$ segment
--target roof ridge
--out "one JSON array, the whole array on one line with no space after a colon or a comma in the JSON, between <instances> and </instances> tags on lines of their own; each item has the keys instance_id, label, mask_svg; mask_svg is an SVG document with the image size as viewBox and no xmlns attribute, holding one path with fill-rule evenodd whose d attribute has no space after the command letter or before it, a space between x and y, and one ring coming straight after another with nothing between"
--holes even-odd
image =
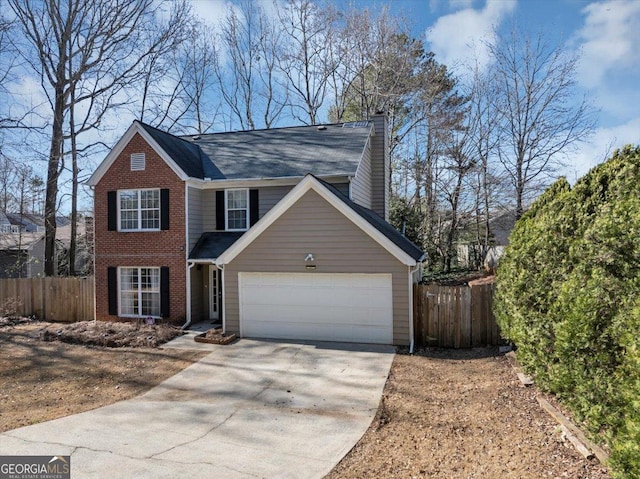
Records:
<instances>
[{"instance_id":1,"label":"roof ridge","mask_svg":"<svg viewBox=\"0 0 640 479\"><path fill-rule=\"evenodd\" d=\"M241 133L263 132L270 131L282 130L300 128L316 128L321 127L342 126L342 125L355 122L336 122L332 123L324 123L312 125L293 125L280 127L238 130L214 132L210 133L186 134L179 137L185 141L192 143L185 139L187 137L201 136L200 137L217 135L221 135ZM368 120L360 120L370 123L374 121L370 119Z\"/></svg>"}]
</instances>

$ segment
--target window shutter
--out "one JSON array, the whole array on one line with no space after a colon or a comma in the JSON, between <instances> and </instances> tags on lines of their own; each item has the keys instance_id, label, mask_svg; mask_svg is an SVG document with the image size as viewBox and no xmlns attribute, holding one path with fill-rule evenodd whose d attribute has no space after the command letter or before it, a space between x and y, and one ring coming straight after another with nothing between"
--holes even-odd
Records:
<instances>
[{"instance_id":1,"label":"window shutter","mask_svg":"<svg viewBox=\"0 0 640 479\"><path fill-rule=\"evenodd\" d=\"M107 270L108 276L107 280L108 292L108 311L109 315L118 316L118 290L117 271L117 267L108 267Z\"/></svg>"},{"instance_id":2,"label":"window shutter","mask_svg":"<svg viewBox=\"0 0 640 479\"><path fill-rule=\"evenodd\" d=\"M170 307L169 284L169 267L164 266L160 268L160 276L161 316L164 318L168 318L170 315Z\"/></svg>"},{"instance_id":3,"label":"window shutter","mask_svg":"<svg viewBox=\"0 0 640 479\"><path fill-rule=\"evenodd\" d=\"M160 210L161 208L160 214L161 230L169 230L169 189L160 189Z\"/></svg>"},{"instance_id":4,"label":"window shutter","mask_svg":"<svg viewBox=\"0 0 640 479\"><path fill-rule=\"evenodd\" d=\"M258 221L259 217L259 190L255 189L249 190L249 208L250 222L250 226L252 226Z\"/></svg>"},{"instance_id":5,"label":"window shutter","mask_svg":"<svg viewBox=\"0 0 640 479\"><path fill-rule=\"evenodd\" d=\"M221 231L225 230L225 193L222 189L216 192L216 230Z\"/></svg>"},{"instance_id":6,"label":"window shutter","mask_svg":"<svg viewBox=\"0 0 640 479\"><path fill-rule=\"evenodd\" d=\"M108 191L107 194L108 218L108 231L117 231L117 191Z\"/></svg>"}]
</instances>

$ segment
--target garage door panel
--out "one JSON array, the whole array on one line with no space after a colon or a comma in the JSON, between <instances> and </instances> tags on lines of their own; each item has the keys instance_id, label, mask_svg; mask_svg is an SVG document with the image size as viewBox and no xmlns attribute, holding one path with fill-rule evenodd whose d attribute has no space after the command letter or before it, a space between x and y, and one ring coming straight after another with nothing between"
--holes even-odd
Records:
<instances>
[{"instance_id":1,"label":"garage door panel","mask_svg":"<svg viewBox=\"0 0 640 479\"><path fill-rule=\"evenodd\" d=\"M382 327L371 327L365 331L360 327L355 327L351 325L341 324L332 324L330 328L321 327L316 323L303 323L296 321L278 321L277 323L266 321L258 321L251 324L251 337L266 338L274 338L274 330L278 329L277 339L308 340L347 342L374 343L380 343L379 338L387 335L387 329Z\"/></svg>"},{"instance_id":2,"label":"garage door panel","mask_svg":"<svg viewBox=\"0 0 640 479\"><path fill-rule=\"evenodd\" d=\"M239 273L241 334L246 337L256 337L380 343L388 344L392 343L392 295L390 274L353 274Z\"/></svg>"}]
</instances>

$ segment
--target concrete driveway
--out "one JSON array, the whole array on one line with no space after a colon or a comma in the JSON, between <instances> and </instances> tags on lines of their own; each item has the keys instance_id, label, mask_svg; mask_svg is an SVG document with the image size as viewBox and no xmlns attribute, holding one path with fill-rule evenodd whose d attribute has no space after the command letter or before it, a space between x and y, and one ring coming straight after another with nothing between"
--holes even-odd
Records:
<instances>
[{"instance_id":1,"label":"concrete driveway","mask_svg":"<svg viewBox=\"0 0 640 479\"><path fill-rule=\"evenodd\" d=\"M393 347L329 343L299 344L241 339L234 345L212 347L213 351L203 359L141 396L91 411L11 431L0 435L0 455L71 455L71 476L78 478L164 478L189 477L242 478L322 478L349 451L366 430L375 414L393 357Z\"/></svg>"}]
</instances>

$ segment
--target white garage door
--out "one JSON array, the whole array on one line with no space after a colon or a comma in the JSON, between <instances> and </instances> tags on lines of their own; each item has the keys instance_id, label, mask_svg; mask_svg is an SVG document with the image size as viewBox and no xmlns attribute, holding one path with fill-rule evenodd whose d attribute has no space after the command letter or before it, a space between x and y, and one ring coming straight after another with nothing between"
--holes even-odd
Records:
<instances>
[{"instance_id":1,"label":"white garage door","mask_svg":"<svg viewBox=\"0 0 640 479\"><path fill-rule=\"evenodd\" d=\"M331 274L313 273L307 274L285 273L239 273L240 309L240 330L243 337L355 342L392 344L392 274Z\"/></svg>"}]
</instances>

